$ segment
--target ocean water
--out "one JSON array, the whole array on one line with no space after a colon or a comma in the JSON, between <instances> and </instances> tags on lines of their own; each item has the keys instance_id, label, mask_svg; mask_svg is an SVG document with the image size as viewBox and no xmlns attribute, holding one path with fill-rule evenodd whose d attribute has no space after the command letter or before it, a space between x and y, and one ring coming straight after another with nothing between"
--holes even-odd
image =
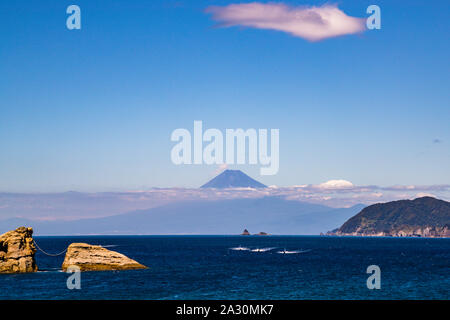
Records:
<instances>
[{"instance_id":1,"label":"ocean water","mask_svg":"<svg viewBox=\"0 0 450 320\"><path fill-rule=\"evenodd\" d=\"M0 299L450 299L450 239L394 238L321 237L309 236L101 236L81 237L35 237L40 247L48 252L60 252L73 242L82 242L101 245L122 253L149 267L145 270L87 272L81 273L81 290L67 290L66 282L69 275L60 271L64 255L57 257L49 257L38 251L36 258L40 272L32 274L0 275ZM381 270L381 290L369 290L365 284L369 275L365 272L369 265L378 265ZM272 248L265 251L255 252L248 250L237 251L229 249L239 246L251 249ZM277 253L285 249L294 253L284 254Z\"/></svg>"}]
</instances>

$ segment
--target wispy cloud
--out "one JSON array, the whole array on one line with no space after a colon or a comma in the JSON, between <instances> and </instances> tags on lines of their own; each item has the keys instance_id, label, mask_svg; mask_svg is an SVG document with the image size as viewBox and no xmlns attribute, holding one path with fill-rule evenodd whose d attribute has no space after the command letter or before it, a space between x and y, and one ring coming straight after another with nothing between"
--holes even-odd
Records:
<instances>
[{"instance_id":1,"label":"wispy cloud","mask_svg":"<svg viewBox=\"0 0 450 320\"><path fill-rule=\"evenodd\" d=\"M272 187L260 189L245 188L215 189L159 188L137 191L98 193L71 193L49 194L22 194L0 193L0 220L16 217L23 217L35 219L63 219L70 220L79 218L107 216L142 209L146 209L180 201L219 200L268 197L281 197L286 199L319 204L335 207L347 207L361 203L368 205L374 203L405 199L412 199L425 196L433 196L445 200L450 200L450 185L400 185L387 187L371 185L367 186L359 186L345 180L330 180L324 183L281 187Z\"/></svg>"},{"instance_id":2,"label":"wispy cloud","mask_svg":"<svg viewBox=\"0 0 450 320\"><path fill-rule=\"evenodd\" d=\"M242 26L260 29L267 29L280 31L288 33L294 36L306 39L310 41L319 41L328 38L351 34L360 33L366 29L364 19L348 16L335 5L328 4L318 7L313 6L309 7L299 6L294 7L281 3L268 3L268 4L253 2L254 3L236 4L232 4L225 6L211 6L206 9L206 13L210 13L215 21L218 21L220 27Z\"/></svg>"},{"instance_id":3,"label":"wispy cloud","mask_svg":"<svg viewBox=\"0 0 450 320\"><path fill-rule=\"evenodd\" d=\"M223 164L219 165L215 171L215 175L217 175L221 173L227 169L228 167L228 165L226 164Z\"/></svg>"},{"instance_id":4,"label":"wispy cloud","mask_svg":"<svg viewBox=\"0 0 450 320\"><path fill-rule=\"evenodd\" d=\"M322 183L318 185L318 188L323 189L346 189L353 188L354 186L352 183L346 180L329 180L329 181Z\"/></svg>"},{"instance_id":5,"label":"wispy cloud","mask_svg":"<svg viewBox=\"0 0 450 320\"><path fill-rule=\"evenodd\" d=\"M429 193L420 192L415 195L416 198L425 197L437 197L433 194Z\"/></svg>"}]
</instances>

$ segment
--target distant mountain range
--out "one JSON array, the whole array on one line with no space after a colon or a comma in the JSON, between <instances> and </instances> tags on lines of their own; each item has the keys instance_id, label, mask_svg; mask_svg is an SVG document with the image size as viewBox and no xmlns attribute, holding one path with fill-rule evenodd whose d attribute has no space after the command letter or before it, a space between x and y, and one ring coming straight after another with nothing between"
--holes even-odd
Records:
<instances>
[{"instance_id":1,"label":"distant mountain range","mask_svg":"<svg viewBox=\"0 0 450 320\"><path fill-rule=\"evenodd\" d=\"M219 175L214 178L202 186L200 188L215 188L219 189L228 188L266 188L267 186L253 179L241 171L239 170L225 170Z\"/></svg>"},{"instance_id":2,"label":"distant mountain range","mask_svg":"<svg viewBox=\"0 0 450 320\"><path fill-rule=\"evenodd\" d=\"M0 199L6 202L5 209L10 207L21 212L26 212L28 216L43 218L47 220L38 220L21 217L0 220L0 233L22 226L32 226L36 235L80 235L185 234L239 234L246 228L252 235L261 232L284 235L316 235L326 232L330 235L450 237L450 203L430 197L376 204L366 207L362 203L349 208L333 208L323 205L302 202L295 200L289 200L282 196L246 197L245 191L238 188L267 188L264 184L258 182L239 170L226 170L202 186L203 189L213 188L218 189L234 188L238 195L230 199L204 198L199 197L182 199L146 198L146 194L123 193L115 197L110 193L94 194L86 194L71 192L39 196L14 194L0 194ZM95 218L79 218L75 220L48 220L46 214L49 210L62 210L71 213L75 211L100 212L104 215L112 206L116 209L108 215ZM29 213L23 209L29 207L34 210ZM125 213L119 214L120 210Z\"/></svg>"},{"instance_id":3,"label":"distant mountain range","mask_svg":"<svg viewBox=\"0 0 450 320\"><path fill-rule=\"evenodd\" d=\"M26 218L13 218L0 220L0 233L22 226L32 226L36 235L65 235L170 234L240 234L245 228L252 234L263 232L288 235L316 235L332 230L328 235L390 236L450 237L450 203L430 197L376 204L366 207L362 203L349 208L337 208L291 200L281 196L271 196L247 198L245 192L241 194L239 188L265 188L266 186L248 176L240 170L226 170L200 188L235 188L240 196L229 199L200 198L183 200L176 198L168 203L159 203L152 200L147 200L139 205L149 205L144 209L130 208L122 214L115 214L94 218L80 218L76 220L37 220ZM54 208L68 209L95 210L106 210L110 207L104 205L109 193L89 195L71 192L58 195L53 194L35 199L37 217L45 217L45 211ZM119 210L128 206L124 202L136 203L136 196L124 193L119 200L111 196L113 206ZM20 204L23 197L29 200L27 195L3 195L11 204Z\"/></svg>"},{"instance_id":4,"label":"distant mountain range","mask_svg":"<svg viewBox=\"0 0 450 320\"><path fill-rule=\"evenodd\" d=\"M371 205L365 208L358 214L347 221L338 229L328 233L332 235L378 236L407 236L430 237L450 237L450 202L448 202L430 197L424 197L413 200L403 200Z\"/></svg>"},{"instance_id":5,"label":"distant mountain range","mask_svg":"<svg viewBox=\"0 0 450 320\"><path fill-rule=\"evenodd\" d=\"M26 218L13 218L0 220L0 233L23 225L33 227L36 235L40 235L137 234L239 234L246 227L251 233L266 232L272 234L296 234L315 235L337 227L362 209L364 205L357 205L350 208L332 208L327 206L296 201L275 196L257 197L246 198L244 192L241 197L223 200L206 198L182 200L173 200L169 203L156 204L150 201L147 209L132 210L122 214L112 214L107 216L95 218L81 218L74 220L37 220ZM44 202L34 202L39 213L38 217L46 217L46 211L54 207L66 210L79 208L83 210L105 210L105 199L108 199L108 194L102 194L89 196L82 194L71 192L60 195L49 195ZM240 193L239 188L266 188L265 185L251 178L240 170L226 170L200 188L212 188L218 189L235 188L235 192ZM129 194L123 194L120 200L112 203L119 208L124 207L123 201L136 202L136 197ZM20 203L21 195L10 198L11 203Z\"/></svg>"},{"instance_id":6,"label":"distant mountain range","mask_svg":"<svg viewBox=\"0 0 450 320\"><path fill-rule=\"evenodd\" d=\"M118 234L240 234L245 227L253 234L262 231L272 234L315 235L335 228L360 211L365 205L357 205L350 208L331 208L326 206L301 202L277 197L266 197L262 198L222 200L211 201L207 200L197 201L184 201L146 210L140 210L108 217L92 219L83 219L72 221L38 221L17 218L0 221L0 233L10 230L22 225L33 227L36 235Z\"/></svg>"}]
</instances>

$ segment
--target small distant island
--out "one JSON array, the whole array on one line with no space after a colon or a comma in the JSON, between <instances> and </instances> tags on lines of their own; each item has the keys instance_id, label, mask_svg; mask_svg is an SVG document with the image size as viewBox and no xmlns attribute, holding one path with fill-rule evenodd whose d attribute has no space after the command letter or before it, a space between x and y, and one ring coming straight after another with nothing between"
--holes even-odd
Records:
<instances>
[{"instance_id":1,"label":"small distant island","mask_svg":"<svg viewBox=\"0 0 450 320\"><path fill-rule=\"evenodd\" d=\"M262 236L265 236L270 235L268 233L264 232L260 232L254 235ZM249 231L247 229L243 229L245 230L240 234L243 235L251 235Z\"/></svg>"},{"instance_id":2,"label":"small distant island","mask_svg":"<svg viewBox=\"0 0 450 320\"><path fill-rule=\"evenodd\" d=\"M340 228L328 232L327 235L346 236L381 236L404 237L426 237L437 238L450 237L450 202L430 197L424 197L411 200L402 200L376 204L367 207L343 224Z\"/></svg>"}]
</instances>

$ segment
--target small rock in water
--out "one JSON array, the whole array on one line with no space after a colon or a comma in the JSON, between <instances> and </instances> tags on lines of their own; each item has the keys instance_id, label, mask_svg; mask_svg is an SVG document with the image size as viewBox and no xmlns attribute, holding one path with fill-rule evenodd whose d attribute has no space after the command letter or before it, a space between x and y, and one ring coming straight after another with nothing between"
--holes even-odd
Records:
<instances>
[{"instance_id":1,"label":"small rock in water","mask_svg":"<svg viewBox=\"0 0 450 320\"><path fill-rule=\"evenodd\" d=\"M118 270L123 270L146 269L147 267L117 252L106 249L102 246L86 244L87 243L72 243L68 248L62 267L63 271L66 271L69 266L75 266L79 267L81 271L95 271Z\"/></svg>"}]
</instances>

